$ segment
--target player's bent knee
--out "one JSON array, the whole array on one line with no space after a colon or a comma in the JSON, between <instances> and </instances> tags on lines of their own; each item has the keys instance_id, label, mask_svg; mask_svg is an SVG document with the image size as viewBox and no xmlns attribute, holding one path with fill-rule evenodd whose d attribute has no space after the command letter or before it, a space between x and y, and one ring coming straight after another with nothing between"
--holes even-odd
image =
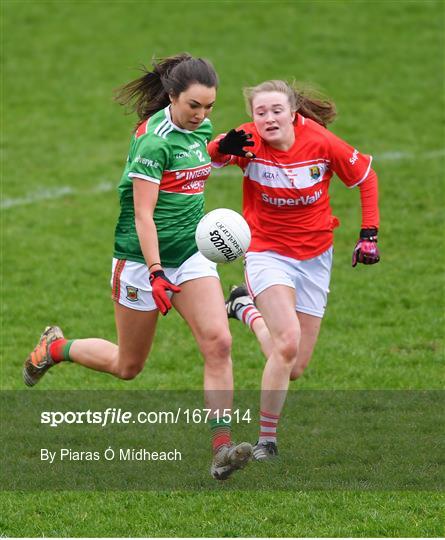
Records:
<instances>
[{"instance_id":1,"label":"player's bent knee","mask_svg":"<svg viewBox=\"0 0 445 540\"><path fill-rule=\"evenodd\" d=\"M230 356L232 344L232 338L229 332L225 331L220 332L222 333L215 332L210 335L206 336L205 340L201 342L201 350L205 358L229 358Z\"/></svg>"},{"instance_id":2,"label":"player's bent knee","mask_svg":"<svg viewBox=\"0 0 445 540\"><path fill-rule=\"evenodd\" d=\"M293 334L289 334L280 338L277 344L277 349L280 356L286 363L295 362L298 352L298 341L297 337Z\"/></svg>"},{"instance_id":3,"label":"player's bent knee","mask_svg":"<svg viewBox=\"0 0 445 540\"><path fill-rule=\"evenodd\" d=\"M133 379L142 371L143 365L137 364L133 365L126 365L119 367L116 373L117 377L123 380L131 380Z\"/></svg>"}]
</instances>

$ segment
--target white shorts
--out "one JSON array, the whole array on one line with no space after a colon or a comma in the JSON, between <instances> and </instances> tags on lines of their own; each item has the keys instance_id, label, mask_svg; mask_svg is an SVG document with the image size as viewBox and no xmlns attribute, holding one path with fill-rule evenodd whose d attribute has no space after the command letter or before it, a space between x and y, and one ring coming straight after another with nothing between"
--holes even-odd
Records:
<instances>
[{"instance_id":1,"label":"white shorts","mask_svg":"<svg viewBox=\"0 0 445 540\"><path fill-rule=\"evenodd\" d=\"M149 280L149 271L146 265L141 263L113 258L111 283L112 291L112 299L120 304L135 310L144 311L151 311L157 308L152 296L152 289ZM187 281L203 277L215 277L219 278L216 268L216 264L208 260L199 251L189 258L177 268L163 268L165 274L170 280L174 284L178 286Z\"/></svg>"},{"instance_id":2,"label":"white shorts","mask_svg":"<svg viewBox=\"0 0 445 540\"><path fill-rule=\"evenodd\" d=\"M296 292L296 311L322 318L326 307L329 288L333 254L333 246L317 257L306 260L300 260L283 256L271 251L259 252L248 252L245 258L245 271L246 283L250 294L254 299L264 290L274 285L284 285L294 288Z\"/></svg>"}]
</instances>

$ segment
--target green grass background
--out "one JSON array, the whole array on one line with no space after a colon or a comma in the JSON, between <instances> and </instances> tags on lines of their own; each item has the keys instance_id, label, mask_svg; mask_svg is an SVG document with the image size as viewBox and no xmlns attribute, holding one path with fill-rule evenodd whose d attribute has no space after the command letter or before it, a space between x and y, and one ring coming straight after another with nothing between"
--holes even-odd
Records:
<instances>
[{"instance_id":1,"label":"green grass background","mask_svg":"<svg viewBox=\"0 0 445 540\"><path fill-rule=\"evenodd\" d=\"M271 1L29 2L4 0L1 5L2 39L2 269L1 388L22 389L21 364L46 324L59 323L69 337L99 336L116 340L109 285L114 226L118 211L117 195L109 186L119 183L134 120L112 102L112 89L137 76L137 65L184 50L211 59L220 75L220 89L212 118L216 132L224 131L246 120L241 88L271 78L294 78L314 82L334 98L340 114L332 130L366 153L373 153L380 184L382 262L374 267L350 268L350 257L360 224L359 194L333 179L331 190L332 204L343 225L336 232L335 260L328 308L311 366L292 389L444 389L443 308L444 15L443 1ZM0 535L19 536L443 536L444 494L430 492L262 492L260 480L258 492L228 491L217 483L213 493L70 492L56 493L5 493L1 494ZM83 388L94 389L200 389L202 384L202 362L188 330L177 314L172 312L159 326L151 357L142 374L130 383L65 364L49 373L34 391ZM254 337L234 321L231 326L236 387L259 389L263 361ZM223 206L241 209L240 176L231 170L215 173L207 188L207 210ZM219 268L224 288L243 278L239 262ZM20 200L53 194L67 186L73 194L20 205Z\"/></svg>"}]
</instances>

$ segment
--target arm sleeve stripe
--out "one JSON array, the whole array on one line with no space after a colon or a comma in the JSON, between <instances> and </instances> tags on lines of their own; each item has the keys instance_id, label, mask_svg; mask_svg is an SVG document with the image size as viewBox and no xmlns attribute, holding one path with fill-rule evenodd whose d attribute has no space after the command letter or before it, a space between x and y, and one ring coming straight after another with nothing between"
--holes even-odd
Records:
<instances>
[{"instance_id":1,"label":"arm sleeve stripe","mask_svg":"<svg viewBox=\"0 0 445 540\"><path fill-rule=\"evenodd\" d=\"M149 181L150 182L155 183L159 185L160 184L160 180L149 176L144 175L140 173L130 173L132 172L128 173L128 177L133 178L137 178Z\"/></svg>"},{"instance_id":2,"label":"arm sleeve stripe","mask_svg":"<svg viewBox=\"0 0 445 540\"><path fill-rule=\"evenodd\" d=\"M373 159L371 155L370 157L370 160L366 171L364 175L358 182L351 186L348 186L349 189L351 189L357 186L363 182L367 177L371 168L372 160Z\"/></svg>"},{"instance_id":3,"label":"arm sleeve stripe","mask_svg":"<svg viewBox=\"0 0 445 540\"><path fill-rule=\"evenodd\" d=\"M229 164L231 160L230 157L226 162L222 163L214 162L212 160L211 165L214 168L222 168Z\"/></svg>"}]
</instances>

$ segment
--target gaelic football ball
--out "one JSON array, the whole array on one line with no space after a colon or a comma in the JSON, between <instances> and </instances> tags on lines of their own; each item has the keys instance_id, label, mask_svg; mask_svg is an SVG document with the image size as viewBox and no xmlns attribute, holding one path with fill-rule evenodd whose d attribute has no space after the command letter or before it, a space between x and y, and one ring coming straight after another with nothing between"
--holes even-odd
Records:
<instances>
[{"instance_id":1,"label":"gaelic football ball","mask_svg":"<svg viewBox=\"0 0 445 540\"><path fill-rule=\"evenodd\" d=\"M196 244L200 252L208 259L216 263L226 263L234 261L246 253L251 240L251 235L249 227L244 218L238 213L230 209L220 208L207 213L198 224L195 235Z\"/></svg>"}]
</instances>

